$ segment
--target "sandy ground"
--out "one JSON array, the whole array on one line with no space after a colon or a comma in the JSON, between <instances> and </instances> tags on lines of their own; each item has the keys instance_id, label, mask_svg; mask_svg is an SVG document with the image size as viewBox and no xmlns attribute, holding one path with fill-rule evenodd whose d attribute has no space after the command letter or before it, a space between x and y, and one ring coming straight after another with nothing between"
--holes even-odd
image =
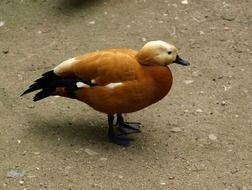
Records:
<instances>
[{"instance_id":1,"label":"sandy ground","mask_svg":"<svg viewBox=\"0 0 252 190\"><path fill-rule=\"evenodd\" d=\"M190 0L186 1L166 0L96 0L91 1L63 0L0 0L0 7L0 134L0 189L7 190L81 190L97 189L116 190L152 190L156 189L215 190L252 190L252 128L251 124L252 102L252 0L237 1L233 0ZM126 116L129 121L141 121L144 126L141 134L132 135L135 140L130 147L125 148L109 143L106 136L107 125L106 116L93 110L86 105L79 102L63 98L49 98L34 104L31 95L20 98L20 93L38 76L66 59L86 52L113 47L125 47L139 49L146 41L160 39L173 43L178 47L180 54L191 62L190 68L177 65L170 66L174 76L173 88L167 97L158 103L146 109Z\"/></svg>"}]
</instances>

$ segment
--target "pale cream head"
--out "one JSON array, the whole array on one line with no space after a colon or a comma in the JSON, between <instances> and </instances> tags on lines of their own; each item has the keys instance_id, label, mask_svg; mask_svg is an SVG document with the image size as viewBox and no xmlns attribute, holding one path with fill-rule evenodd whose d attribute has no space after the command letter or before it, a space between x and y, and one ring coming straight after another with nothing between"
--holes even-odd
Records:
<instances>
[{"instance_id":1,"label":"pale cream head","mask_svg":"<svg viewBox=\"0 0 252 190\"><path fill-rule=\"evenodd\" d=\"M163 41L151 41L147 43L146 43L140 51L138 52L137 57L137 58L140 63L140 64L147 65L161 65L166 66L172 63L176 60L177 54L177 48L174 46L170 44Z\"/></svg>"}]
</instances>

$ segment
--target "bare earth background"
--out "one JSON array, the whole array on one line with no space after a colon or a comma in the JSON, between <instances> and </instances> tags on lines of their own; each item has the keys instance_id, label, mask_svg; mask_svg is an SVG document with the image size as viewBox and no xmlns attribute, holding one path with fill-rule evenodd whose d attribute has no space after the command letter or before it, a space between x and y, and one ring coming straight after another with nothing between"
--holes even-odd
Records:
<instances>
[{"instance_id":1,"label":"bare earth background","mask_svg":"<svg viewBox=\"0 0 252 190\"><path fill-rule=\"evenodd\" d=\"M63 0L0 0L0 161L0 190L35 190L39 189L62 190L88 190L92 189L121 190L165 190L169 189L202 190L247 190L252 189L252 34L252 0L182 0L95 0L91 1ZM182 57L192 62L190 67L175 65L170 66L174 76L174 85L168 96L157 104L136 113L127 115L127 121L141 121L144 126L141 134L132 135L135 140L130 147L125 148L109 143L106 135L107 125L106 116L93 110L86 105L69 99L51 97L35 104L31 95L20 98L19 96L25 88L42 73L67 59L86 52L113 47L124 47L139 49L147 41L159 39L170 42L177 46Z\"/></svg>"}]
</instances>

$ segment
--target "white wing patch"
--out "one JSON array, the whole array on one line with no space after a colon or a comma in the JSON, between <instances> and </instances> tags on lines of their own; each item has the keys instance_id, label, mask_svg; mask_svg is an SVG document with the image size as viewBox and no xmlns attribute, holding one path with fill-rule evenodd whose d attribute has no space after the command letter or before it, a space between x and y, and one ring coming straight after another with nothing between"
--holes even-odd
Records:
<instances>
[{"instance_id":1,"label":"white wing patch","mask_svg":"<svg viewBox=\"0 0 252 190\"><path fill-rule=\"evenodd\" d=\"M123 84L122 82L117 82L119 83L110 83L104 86L105 87L111 89L115 88ZM78 88L84 88L82 87L86 88L90 88L90 86L82 82L77 82L76 85Z\"/></svg>"},{"instance_id":2,"label":"white wing patch","mask_svg":"<svg viewBox=\"0 0 252 190\"><path fill-rule=\"evenodd\" d=\"M105 86L106 87L112 89L117 87L118 86L122 85L124 83L121 82L117 82L119 83L110 83Z\"/></svg>"},{"instance_id":3,"label":"white wing patch","mask_svg":"<svg viewBox=\"0 0 252 190\"><path fill-rule=\"evenodd\" d=\"M79 89L80 88L84 87L88 88L90 87L82 82L77 82L76 85Z\"/></svg>"},{"instance_id":4,"label":"white wing patch","mask_svg":"<svg viewBox=\"0 0 252 190\"><path fill-rule=\"evenodd\" d=\"M74 58L70 58L72 59L69 59L63 62L54 68L54 72L57 74L61 73L61 71L66 70L71 70L69 69L73 66L71 65L77 60Z\"/></svg>"}]
</instances>

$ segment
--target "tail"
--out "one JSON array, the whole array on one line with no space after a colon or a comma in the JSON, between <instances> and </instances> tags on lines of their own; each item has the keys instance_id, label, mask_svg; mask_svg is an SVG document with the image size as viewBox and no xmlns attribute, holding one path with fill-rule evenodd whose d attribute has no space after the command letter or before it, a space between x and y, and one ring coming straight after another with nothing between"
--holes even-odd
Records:
<instances>
[{"instance_id":1,"label":"tail","mask_svg":"<svg viewBox=\"0 0 252 190\"><path fill-rule=\"evenodd\" d=\"M74 96L74 92L77 88L76 84L78 81L78 79L73 77L63 77L57 76L52 70L42 74L42 77L38 79L25 91L20 95L22 96L37 90L41 90L34 96L33 101L38 101L52 95L58 95L56 92L56 88L58 87L62 87L69 97L73 97Z\"/></svg>"}]
</instances>

